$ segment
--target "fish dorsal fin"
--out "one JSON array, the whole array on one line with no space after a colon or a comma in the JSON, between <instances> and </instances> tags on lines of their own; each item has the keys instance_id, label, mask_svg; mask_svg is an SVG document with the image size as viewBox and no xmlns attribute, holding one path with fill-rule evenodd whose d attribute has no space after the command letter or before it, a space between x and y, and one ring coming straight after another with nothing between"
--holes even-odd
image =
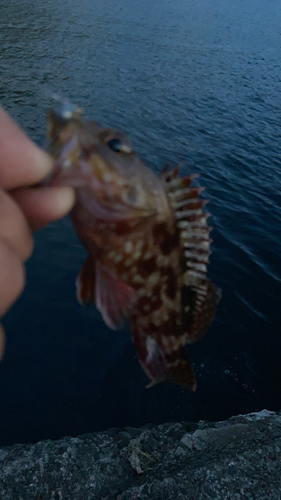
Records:
<instances>
[{"instance_id":1,"label":"fish dorsal fin","mask_svg":"<svg viewBox=\"0 0 281 500\"><path fill-rule=\"evenodd\" d=\"M187 343L192 343L198 340L203 336L204 336L213 320L216 312L217 306L220 300L221 296L221 290L213 284L210 280L207 279L195 288L195 299L193 315L193 319L189 329L187 333Z\"/></svg>"},{"instance_id":2,"label":"fish dorsal fin","mask_svg":"<svg viewBox=\"0 0 281 500\"><path fill-rule=\"evenodd\" d=\"M113 275L97 261L96 264L96 275L95 298L96 307L102 315L104 321L108 327L115 330L123 327L137 299L136 294L133 288L117 277Z\"/></svg>"},{"instance_id":3,"label":"fish dorsal fin","mask_svg":"<svg viewBox=\"0 0 281 500\"><path fill-rule=\"evenodd\" d=\"M202 210L207 201L198 198L204 188L198 187L191 187L192 180L196 177L196 175L180 178L178 166L175 170L161 174L172 206L174 210L186 264L187 274L186 272L187 281L186 285L196 284L205 279L207 275L207 264L209 263L210 247L211 240L209 236L211 229L207 224L207 219L209 215Z\"/></svg>"},{"instance_id":4,"label":"fish dorsal fin","mask_svg":"<svg viewBox=\"0 0 281 500\"><path fill-rule=\"evenodd\" d=\"M90 256L88 256L84 263L80 273L76 280L77 296L78 301L82 304L86 303L94 303L102 315L104 321L108 327L115 330L121 328L127 319L130 311L136 300L136 295L132 287L131 287L115 276L110 273L97 261Z\"/></svg>"},{"instance_id":5,"label":"fish dorsal fin","mask_svg":"<svg viewBox=\"0 0 281 500\"><path fill-rule=\"evenodd\" d=\"M210 232L212 228L208 226L207 221L209 214L202 210L208 201L199 198L200 193L205 189L201 187L192 187L192 181L199 175L192 175L181 178L179 176L179 169L178 167L170 171L165 170L162 174L162 178L172 206L174 210L185 260L184 286L190 290L190 294L186 294L187 302L182 304L186 314L189 327L187 334L187 342L191 343L203 336L215 315L216 307L220 298L220 290L214 285L210 281L207 277L207 266L211 252L210 245L212 241L209 236Z\"/></svg>"}]
</instances>

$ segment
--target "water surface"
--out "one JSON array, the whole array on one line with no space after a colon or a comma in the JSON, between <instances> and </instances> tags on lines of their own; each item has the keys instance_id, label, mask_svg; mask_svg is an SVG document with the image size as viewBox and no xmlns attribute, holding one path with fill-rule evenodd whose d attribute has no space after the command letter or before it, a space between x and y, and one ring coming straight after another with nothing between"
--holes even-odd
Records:
<instances>
[{"instance_id":1,"label":"water surface","mask_svg":"<svg viewBox=\"0 0 281 500\"><path fill-rule=\"evenodd\" d=\"M146 378L138 364L128 330L113 332L106 328L94 308L82 308L76 303L74 282L85 255L68 218L53 224L37 234L34 254L28 263L26 291L4 320L8 336L6 356L0 368L0 442L5 444L71 435L111 427L177 420L222 419L234 414L266 408L275 410L281 408L281 282L281 185L280 162L281 82L280 56L281 38L281 5L279 0L173 0L118 0L79 0L44 0L18 2L2 0L0 7L0 100L36 142L42 145L50 92L56 91L71 98L85 109L87 116L128 132L137 150L158 172L165 163L185 162L184 173L199 172L210 203L213 245L210 276L224 291L216 320L207 336L189 350L199 379L196 394L165 383L145 391Z\"/></svg>"}]
</instances>

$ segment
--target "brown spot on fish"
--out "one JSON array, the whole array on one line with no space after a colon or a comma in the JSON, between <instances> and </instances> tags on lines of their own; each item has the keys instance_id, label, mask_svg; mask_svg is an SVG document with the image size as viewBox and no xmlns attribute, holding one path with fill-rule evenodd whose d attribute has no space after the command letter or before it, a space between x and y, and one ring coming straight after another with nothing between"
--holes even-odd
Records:
<instances>
[{"instance_id":1,"label":"brown spot on fish","mask_svg":"<svg viewBox=\"0 0 281 500\"><path fill-rule=\"evenodd\" d=\"M174 248L178 247L179 243L179 231L175 228L173 232L170 231L166 223L161 223L154 226L153 232L154 240L157 245L159 245L161 252L165 255L169 254Z\"/></svg>"},{"instance_id":2,"label":"brown spot on fish","mask_svg":"<svg viewBox=\"0 0 281 500\"><path fill-rule=\"evenodd\" d=\"M171 266L169 266L163 270L162 268L162 274L166 274L168 278L166 284L167 285L166 289L166 293L168 297L172 300L174 300L176 296L177 286L177 278L173 269Z\"/></svg>"},{"instance_id":3,"label":"brown spot on fish","mask_svg":"<svg viewBox=\"0 0 281 500\"><path fill-rule=\"evenodd\" d=\"M138 308L141 314L142 314L145 316L146 316L150 313L151 309L151 302L149 298L145 295L144 297L139 298L138 303Z\"/></svg>"},{"instance_id":4,"label":"brown spot on fish","mask_svg":"<svg viewBox=\"0 0 281 500\"><path fill-rule=\"evenodd\" d=\"M163 239L162 243L160 244L160 248L164 255L166 255L168 254L175 248L179 245L179 235L178 231L175 231L173 235L170 235L167 239Z\"/></svg>"},{"instance_id":5,"label":"brown spot on fish","mask_svg":"<svg viewBox=\"0 0 281 500\"><path fill-rule=\"evenodd\" d=\"M139 274L144 278L148 278L153 272L157 270L156 260L156 256L151 256L150 258L145 260L142 266L139 266Z\"/></svg>"},{"instance_id":6,"label":"brown spot on fish","mask_svg":"<svg viewBox=\"0 0 281 500\"><path fill-rule=\"evenodd\" d=\"M182 328L175 328L175 326L177 318L177 314L175 311L171 311L169 315L167 320L163 320L163 316L159 318L162 320L158 330L158 334L160 338L163 336L167 336L174 335L175 337L183 335L182 334Z\"/></svg>"},{"instance_id":7,"label":"brown spot on fish","mask_svg":"<svg viewBox=\"0 0 281 500\"><path fill-rule=\"evenodd\" d=\"M152 296L151 301L153 305L153 309L156 310L160 308L162 304L161 291L162 287L160 285L156 285L152 290Z\"/></svg>"},{"instance_id":8,"label":"brown spot on fish","mask_svg":"<svg viewBox=\"0 0 281 500\"><path fill-rule=\"evenodd\" d=\"M181 300L183 311L182 321L185 328L186 329L190 328L194 319L194 308L196 293L190 287L184 286L183 285L181 292Z\"/></svg>"}]
</instances>

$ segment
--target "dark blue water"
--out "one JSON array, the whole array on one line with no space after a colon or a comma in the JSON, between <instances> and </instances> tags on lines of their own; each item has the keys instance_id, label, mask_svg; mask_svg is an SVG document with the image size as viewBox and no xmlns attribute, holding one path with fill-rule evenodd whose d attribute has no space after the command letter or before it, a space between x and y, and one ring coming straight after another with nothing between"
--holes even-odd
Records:
<instances>
[{"instance_id":1,"label":"dark blue water","mask_svg":"<svg viewBox=\"0 0 281 500\"><path fill-rule=\"evenodd\" d=\"M83 309L76 303L74 281L84 258L84 251L76 237L68 219L53 224L37 234L35 252L27 266L27 287L22 297L4 319L8 337L6 356L0 368L0 442L5 444L71 435L111 427L177 420L222 419L234 414L266 408L276 410L281 408L281 187L280 154L281 98L281 5L279 0L118 0L41 0L21 2L2 0L0 7L0 100L34 140L42 145L50 92L57 91L84 107L89 118L126 130L133 140L135 148L158 170L166 163L186 162L183 172L199 172L210 203L214 239L210 276L224 291L216 320L207 336L189 350L198 376L198 391L194 394L166 383L145 391L146 378L138 364L128 330L114 333L105 327L95 309Z\"/></svg>"}]
</instances>

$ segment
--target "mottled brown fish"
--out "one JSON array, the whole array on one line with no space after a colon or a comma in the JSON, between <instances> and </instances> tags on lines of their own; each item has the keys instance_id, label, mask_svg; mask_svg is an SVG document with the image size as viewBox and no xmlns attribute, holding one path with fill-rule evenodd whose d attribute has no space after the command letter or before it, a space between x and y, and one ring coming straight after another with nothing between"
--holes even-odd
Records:
<instances>
[{"instance_id":1,"label":"mottled brown fish","mask_svg":"<svg viewBox=\"0 0 281 500\"><path fill-rule=\"evenodd\" d=\"M165 171L159 176L144 164L133 151L130 141L120 132L99 126L96 122L81 120L81 110L67 101L62 101L48 113L48 125L49 151L56 159L56 165L51 185L70 185L75 188L77 201L71 215L73 223L78 235L89 254L77 279L77 298L82 303L94 303L108 326L113 329L121 328L125 321L129 323L141 366L151 381L150 385L166 380L196 389L196 382L193 369L185 350L186 343L192 343L204 335L214 317L221 291L206 278L210 252L210 229L207 225L207 214L203 212L205 201L198 198L202 188L192 187L193 176L179 177L178 168L171 171Z\"/></svg>"}]
</instances>

